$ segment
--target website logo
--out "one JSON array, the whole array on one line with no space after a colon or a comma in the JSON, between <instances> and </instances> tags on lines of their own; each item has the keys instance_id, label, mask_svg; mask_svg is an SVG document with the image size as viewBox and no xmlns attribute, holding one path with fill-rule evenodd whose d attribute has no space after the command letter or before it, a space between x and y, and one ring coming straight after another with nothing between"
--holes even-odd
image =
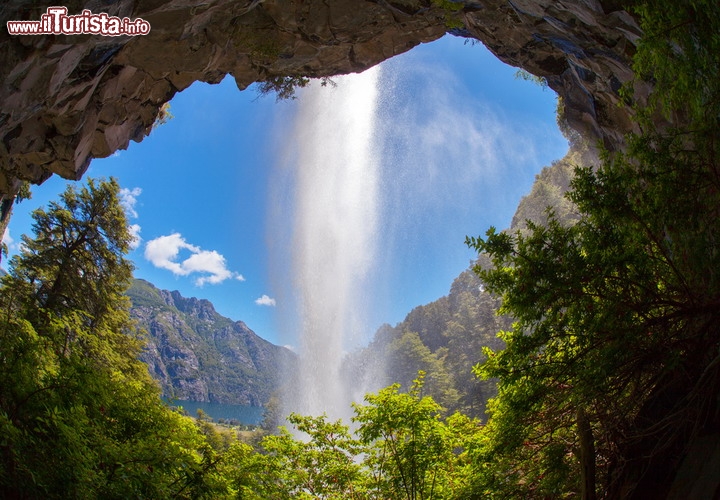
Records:
<instances>
[{"instance_id":1,"label":"website logo","mask_svg":"<svg viewBox=\"0 0 720 500\"><path fill-rule=\"evenodd\" d=\"M108 36L120 36L124 35L135 36L148 34L151 28L149 22L139 18L132 20L109 15L105 13L95 14L86 9L77 15L68 15L68 7L55 6L47 8L46 14L41 15L40 21L7 21L7 28L10 35L45 35L49 34L60 35L67 35L86 34Z\"/></svg>"}]
</instances>

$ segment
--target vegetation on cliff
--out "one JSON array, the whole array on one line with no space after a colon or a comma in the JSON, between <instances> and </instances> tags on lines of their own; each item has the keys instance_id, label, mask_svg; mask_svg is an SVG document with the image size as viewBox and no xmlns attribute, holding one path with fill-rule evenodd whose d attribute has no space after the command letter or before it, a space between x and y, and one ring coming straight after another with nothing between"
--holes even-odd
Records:
<instances>
[{"instance_id":1,"label":"vegetation on cliff","mask_svg":"<svg viewBox=\"0 0 720 500\"><path fill-rule=\"evenodd\" d=\"M469 245L481 252L476 278L464 273L450 297L410 314L401 330L383 329L376 340L409 362L394 368L401 383L367 396L355 409L356 432L323 417L292 416L289 422L308 437L300 440L287 431L266 437L255 447L222 435L212 426L176 414L160 402L159 390L138 358L141 348L124 293L131 282L131 265L123 256L131 241L115 181L91 181L80 190L69 188L58 202L35 213L34 239L26 238L0 288L0 494L10 498L599 498L644 498L689 497L682 460L707 436L720 435L720 359L718 337L720 326L720 167L717 155L720 108L717 55L720 51L720 5L702 0L680 5L668 1L633 4L647 34L636 56L638 77L655 79L656 90L649 100L626 93L625 98L637 100L638 134L628 137L626 151L605 156L598 168L577 167L565 205L505 233L491 228L484 238L468 238ZM501 333L505 348L485 349L485 360L473 370L480 376L498 380L498 395L490 401L487 424L447 410L472 407L473 392L451 377L474 362L478 327L486 306L457 315L490 298L484 290L498 294L514 323ZM557 198L548 171L540 175L537 189ZM435 371L408 381L414 362ZM539 208L526 198L523 210L535 215ZM716 482L707 496L717 495Z\"/></svg>"},{"instance_id":2,"label":"vegetation on cliff","mask_svg":"<svg viewBox=\"0 0 720 500\"><path fill-rule=\"evenodd\" d=\"M490 269L492 265L490 258L481 254L474 264L460 274L452 284L448 295L428 304L414 308L403 321L394 326L385 325L377 331L371 343L365 348L349 356L346 364L347 376L354 380L362 370L372 371L385 385L399 383L403 390L408 390L420 370L426 373L424 390L443 406L446 412L460 411L469 416L485 420L486 402L497 394L495 378L482 380L473 373L473 367L484 359L483 348L502 349L504 343L496 333L512 328L511 316L496 313L500 306L500 298L490 293L472 268ZM544 168L537 176L530 193L521 200L512 221L511 230L526 232L528 223L545 224L548 219L548 207L553 207L554 215L565 224L573 224L580 218L577 209L565 195L570 186L575 164L588 164L593 155L578 142L569 151L565 157Z\"/></svg>"},{"instance_id":3,"label":"vegetation on cliff","mask_svg":"<svg viewBox=\"0 0 720 500\"><path fill-rule=\"evenodd\" d=\"M502 312L516 319L511 329L501 335L507 346L501 351L486 350L487 361L476 369L479 376L499 378L499 395L492 403L483 445L474 450L474 493L484 497L561 498L580 495L584 498L664 498L672 488L682 488L673 482L687 452L704 436L720 433L718 417L720 297L718 239L720 235L720 181L717 149L719 108L718 63L720 7L709 1L680 6L643 4L636 7L647 33L636 57L638 76L655 78L656 87L647 107L637 107L642 133L628 137L626 152L606 156L597 169L577 168L568 199L578 208L579 222L566 226L550 211L545 225L529 224L524 232L498 232L492 227L484 238L469 238L468 244L492 258L493 268L476 270L488 289L502 296ZM650 117L656 111L672 122L656 127Z\"/></svg>"}]
</instances>

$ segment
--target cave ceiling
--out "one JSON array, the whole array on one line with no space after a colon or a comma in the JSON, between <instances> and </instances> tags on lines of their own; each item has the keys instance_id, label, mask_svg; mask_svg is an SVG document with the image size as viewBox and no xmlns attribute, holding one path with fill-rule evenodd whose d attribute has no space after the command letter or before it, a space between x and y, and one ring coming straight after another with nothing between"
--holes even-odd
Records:
<instances>
[{"instance_id":1,"label":"cave ceiling","mask_svg":"<svg viewBox=\"0 0 720 500\"><path fill-rule=\"evenodd\" d=\"M618 95L620 87L634 77L629 64L641 32L632 16L612 2L591 0L467 0L463 2L323 0L197 0L71 0L65 3L70 15L87 11L149 22L150 33L136 36L66 35L10 35L6 28L0 34L0 103L0 194L5 206L10 204L22 181L41 183L53 174L69 179L80 179L93 158L103 158L150 134L161 106L196 81L217 83L230 74L241 90L258 81L287 76L320 77L361 71L386 59L449 33L484 43L500 60L547 79L548 85L564 99L568 123L590 140L613 150L621 146L623 136L632 129L631 112ZM48 7L34 0L9 0L0 7L1 21L40 20Z\"/></svg>"}]
</instances>

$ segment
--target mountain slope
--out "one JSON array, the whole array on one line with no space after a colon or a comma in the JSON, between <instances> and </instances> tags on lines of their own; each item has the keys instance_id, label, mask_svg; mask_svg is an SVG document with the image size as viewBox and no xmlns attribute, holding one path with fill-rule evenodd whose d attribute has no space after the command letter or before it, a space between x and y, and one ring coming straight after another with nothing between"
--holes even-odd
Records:
<instances>
[{"instance_id":1,"label":"mountain slope","mask_svg":"<svg viewBox=\"0 0 720 500\"><path fill-rule=\"evenodd\" d=\"M502 349L504 345L497 332L511 328L512 318L496 315L501 300L485 292L482 282L472 270L475 263L487 268L491 262L483 255L455 279L448 295L428 304L416 307L396 326L385 325L378 330L371 344L365 349L352 355L348 362L349 376L357 378L363 369L369 369L381 374L382 384L399 383L405 388L410 386L420 370L427 372L425 389L449 411L460 410L471 416L483 417L487 400L496 394L495 380L483 381L476 379L471 368L483 360L482 348ZM520 202L513 218L510 231L526 230L528 220L541 225L547 223L547 208L551 206L557 218L564 224L574 224L578 217L573 206L563 195L569 188L575 165L590 165L595 161L591 152L576 144L562 159L545 168L538 174L531 190Z\"/></svg>"},{"instance_id":2,"label":"mountain slope","mask_svg":"<svg viewBox=\"0 0 720 500\"><path fill-rule=\"evenodd\" d=\"M150 373L161 384L163 395L180 399L263 406L282 381L278 377L281 368L293 362L294 354L286 348L276 346L259 337L241 321L234 322L220 315L208 300L182 297L179 292L160 290L145 280L135 280L128 293L132 303L131 313L141 328L147 332L147 345L141 357L148 365Z\"/></svg>"}]
</instances>

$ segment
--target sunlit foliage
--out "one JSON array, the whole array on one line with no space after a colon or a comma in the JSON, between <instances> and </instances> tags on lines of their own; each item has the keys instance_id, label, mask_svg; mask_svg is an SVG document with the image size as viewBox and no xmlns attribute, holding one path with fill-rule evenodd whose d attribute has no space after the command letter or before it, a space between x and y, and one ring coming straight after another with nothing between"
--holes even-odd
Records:
<instances>
[{"instance_id":1,"label":"sunlit foliage","mask_svg":"<svg viewBox=\"0 0 720 500\"><path fill-rule=\"evenodd\" d=\"M58 201L33 213L35 238L23 237L24 250L12 260L9 274L2 279L0 297L0 496L30 498L200 498L215 487L207 482L212 451L191 420L165 408L144 364L136 360L141 346L129 317L127 299L123 294L130 280L132 266L123 256L132 240L118 199L119 187L115 181L91 181L79 190L69 187Z\"/></svg>"}]
</instances>

